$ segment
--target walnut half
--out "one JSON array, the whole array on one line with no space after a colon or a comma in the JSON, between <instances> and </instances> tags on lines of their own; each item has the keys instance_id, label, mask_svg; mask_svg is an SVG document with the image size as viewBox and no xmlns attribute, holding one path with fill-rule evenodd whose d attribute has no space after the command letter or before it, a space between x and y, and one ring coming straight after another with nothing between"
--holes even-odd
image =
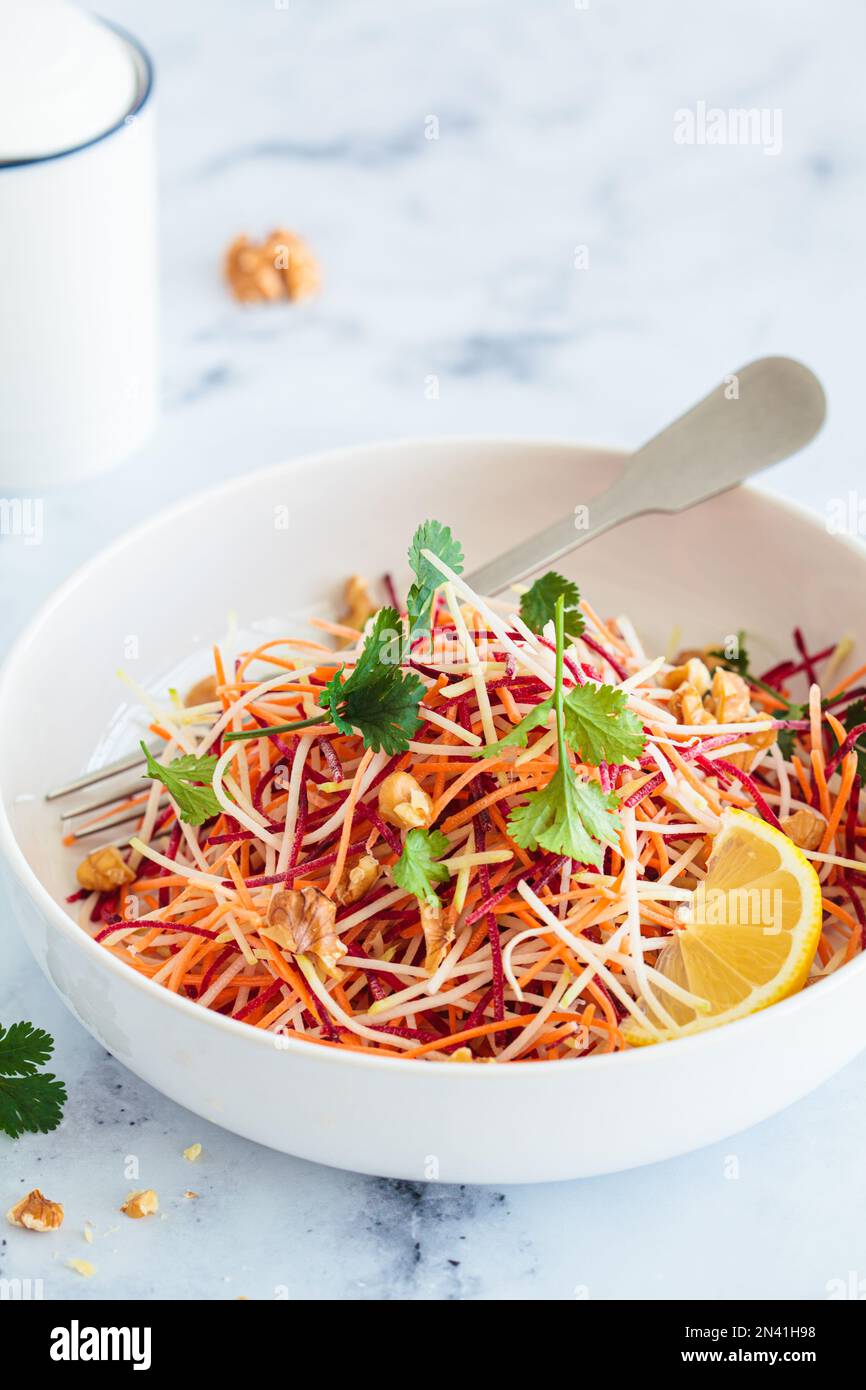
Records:
<instances>
[{"instance_id":1,"label":"walnut half","mask_svg":"<svg viewBox=\"0 0 866 1390\"><path fill-rule=\"evenodd\" d=\"M234 297L241 302L251 303L272 301L282 299L297 300L309 298L316 294L320 286L320 274L317 261L302 238L287 229L276 229L258 246L242 234L232 242L225 255L224 273Z\"/></svg>"},{"instance_id":2,"label":"walnut half","mask_svg":"<svg viewBox=\"0 0 866 1390\"><path fill-rule=\"evenodd\" d=\"M341 957L346 954L346 947L340 939L336 927L336 904L315 888L309 886L302 889L281 890L275 893L269 906L266 926L260 929L260 935L274 941L279 947L293 954L315 955L330 973L334 972Z\"/></svg>"}]
</instances>

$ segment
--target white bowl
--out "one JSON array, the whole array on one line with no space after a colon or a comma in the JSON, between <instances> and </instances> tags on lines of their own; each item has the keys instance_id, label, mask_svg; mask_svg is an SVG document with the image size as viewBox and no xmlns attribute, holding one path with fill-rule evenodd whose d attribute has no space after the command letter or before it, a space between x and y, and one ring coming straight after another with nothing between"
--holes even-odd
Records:
<instances>
[{"instance_id":1,"label":"white bowl","mask_svg":"<svg viewBox=\"0 0 866 1390\"><path fill-rule=\"evenodd\" d=\"M270 1036L212 1013L141 978L81 932L62 904L72 884L75 856L59 848L57 809L41 801L46 789L85 768L124 700L113 671L124 663L145 686L164 690L164 676L223 632L229 608L245 622L314 605L332 608L346 574L394 572L403 584L407 542L418 520L433 514L453 525L473 566L588 499L614 474L623 456L561 443L438 440L369 446L296 461L240 479L173 509L114 545L67 581L18 641L0 679L0 840L15 911L36 960L77 1017L107 1049L157 1089L211 1121L279 1150L335 1166L408 1179L499 1183L561 1179L615 1171L688 1151L747 1127L798 1099L847 1062L866 1044L866 959L862 956L810 990L741 1022L676 1043L572 1062L458 1067L347 1054ZM815 520L754 490L740 489L679 517L645 517L602 538L561 564L605 613L629 613L650 650L663 649L677 624L684 644L706 643L745 626L761 660L783 656L795 622L818 644L845 631L865 640L866 551L828 535Z\"/></svg>"}]
</instances>

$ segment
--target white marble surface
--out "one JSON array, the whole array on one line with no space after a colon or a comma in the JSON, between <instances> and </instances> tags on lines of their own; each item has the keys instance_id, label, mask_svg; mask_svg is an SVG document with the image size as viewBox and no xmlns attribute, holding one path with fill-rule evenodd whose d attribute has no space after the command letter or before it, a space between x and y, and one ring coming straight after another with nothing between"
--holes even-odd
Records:
<instances>
[{"instance_id":1,"label":"white marble surface","mask_svg":"<svg viewBox=\"0 0 866 1390\"><path fill-rule=\"evenodd\" d=\"M39 602L74 565L137 518L211 481L312 448L409 433L523 433L635 444L736 365L770 351L801 356L822 374L832 410L819 444L772 474L768 486L821 510L862 483L864 120L862 61L866 12L858 0L731 0L723 7L687 0L539 0L412 0L185 0L101 0L99 10L139 33L157 59L161 141L165 418L149 448L105 479L47 498L44 545L0 540L0 635L5 645ZM61 1009L10 927L0 936L0 1018L29 1017L53 1031L71 1100L56 1134L0 1143L0 1203L37 1184L67 1205L67 1223L58 1237L0 1234L0 1277L42 1277L47 1297L571 1298L585 1288L590 1297L825 1297L828 1280L866 1275L866 1056L793 1110L723 1145L650 1169L581 1183L500 1191L400 1184L327 1171L258 1148L202 1123L150 1090L103 1052ZM315 306L245 312L228 301L216 273L222 246L241 229L258 235L283 222L306 233L323 261L327 292ZM699 103L781 109L784 147L775 157L756 147L680 147L672 141L673 111ZM133 1224L117 1214L129 1154L161 1197L166 1218ZM63 1267L70 1256L90 1257L97 1272L88 1282ZM193 1167L180 1154L195 1139L205 1150ZM439 117L439 140L425 139L427 117ZM589 268L573 267L578 246L588 247ZM424 394L429 376L439 377L439 399ZM92 1248L80 1236L86 1219L97 1233Z\"/></svg>"}]
</instances>

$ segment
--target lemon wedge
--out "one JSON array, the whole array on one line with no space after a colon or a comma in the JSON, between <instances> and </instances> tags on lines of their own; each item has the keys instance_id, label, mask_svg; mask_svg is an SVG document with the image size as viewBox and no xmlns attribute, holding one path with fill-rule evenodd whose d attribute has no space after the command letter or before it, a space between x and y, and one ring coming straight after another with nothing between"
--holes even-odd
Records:
<instances>
[{"instance_id":1,"label":"lemon wedge","mask_svg":"<svg viewBox=\"0 0 866 1390\"><path fill-rule=\"evenodd\" d=\"M703 1002L700 1008L671 997L657 980L653 991L676 1026L664 1025L649 999L640 999L641 1007L660 1030L652 1036L632 1018L622 1025L623 1037L633 1046L688 1035L745 1017L802 989L815 955L822 928L821 886L815 870L798 847L780 831L742 810L726 810L709 860L706 879L698 886L681 916L683 923L674 940L664 946L656 962L656 971Z\"/></svg>"}]
</instances>

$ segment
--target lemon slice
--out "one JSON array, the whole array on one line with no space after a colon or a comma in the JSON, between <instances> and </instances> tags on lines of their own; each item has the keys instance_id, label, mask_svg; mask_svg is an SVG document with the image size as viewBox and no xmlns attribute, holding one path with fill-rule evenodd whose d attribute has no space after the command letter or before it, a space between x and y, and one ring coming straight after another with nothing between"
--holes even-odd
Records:
<instances>
[{"instance_id":1,"label":"lemon slice","mask_svg":"<svg viewBox=\"0 0 866 1390\"><path fill-rule=\"evenodd\" d=\"M709 859L707 877L695 892L674 940L663 947L654 967L669 980L704 1001L700 1009L671 997L657 981L652 988L676 1027L665 1026L647 998L638 1002L660 1031L653 1036L631 1019L622 1025L623 1035L630 1044L639 1045L694 1033L749 1015L800 990L807 979L822 929L821 887L815 870L798 847L781 832L742 810L726 810Z\"/></svg>"}]
</instances>

